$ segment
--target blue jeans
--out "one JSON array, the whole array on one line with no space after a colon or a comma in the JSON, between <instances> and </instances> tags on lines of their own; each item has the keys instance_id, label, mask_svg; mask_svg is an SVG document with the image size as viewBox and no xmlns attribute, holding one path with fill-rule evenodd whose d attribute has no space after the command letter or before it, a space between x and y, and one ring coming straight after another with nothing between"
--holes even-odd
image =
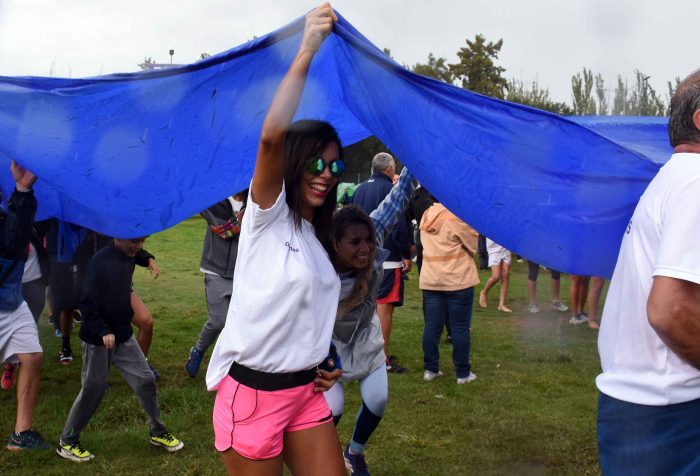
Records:
<instances>
[{"instance_id":1,"label":"blue jeans","mask_svg":"<svg viewBox=\"0 0 700 476\"><path fill-rule=\"evenodd\" d=\"M599 396L598 413L598 442L601 468L603 476L654 476L658 475L693 476L700 474L700 399L682 403L663 406L650 406L630 403L613 398L601 392Z\"/></svg>"},{"instance_id":2,"label":"blue jeans","mask_svg":"<svg viewBox=\"0 0 700 476\"><path fill-rule=\"evenodd\" d=\"M439 369L439 344L445 322L449 317L453 347L453 361L457 378L464 378L469 376L471 367L470 360L470 329L474 296L474 287L456 291L437 291L423 290L423 309L425 323L423 337L424 369L436 373Z\"/></svg>"}]
</instances>

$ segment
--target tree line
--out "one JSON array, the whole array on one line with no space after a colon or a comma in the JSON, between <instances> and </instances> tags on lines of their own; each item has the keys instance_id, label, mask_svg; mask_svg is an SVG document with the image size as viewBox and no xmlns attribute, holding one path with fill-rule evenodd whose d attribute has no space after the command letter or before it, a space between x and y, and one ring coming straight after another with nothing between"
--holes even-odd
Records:
<instances>
[{"instance_id":1,"label":"tree line","mask_svg":"<svg viewBox=\"0 0 700 476\"><path fill-rule=\"evenodd\" d=\"M536 80L527 84L519 79L503 77L506 69L496 63L503 44L502 38L495 42L489 41L481 34L477 34L473 39L465 39L466 44L457 51L457 62L449 64L445 57L436 57L430 52L426 62L405 67L416 73L468 89L474 92L526 105L564 115L625 115L666 116L668 112L668 103L648 82L649 76L639 70L635 71L631 82L619 75L613 90L609 90L601 74L594 74L592 70L585 68L571 77L572 95L572 103L556 101L551 98L548 88L541 87ZM676 78L673 82L668 82L668 98L670 98L680 82L680 78ZM613 92L610 102L608 92ZM390 54L385 48L385 53Z\"/></svg>"}]
</instances>

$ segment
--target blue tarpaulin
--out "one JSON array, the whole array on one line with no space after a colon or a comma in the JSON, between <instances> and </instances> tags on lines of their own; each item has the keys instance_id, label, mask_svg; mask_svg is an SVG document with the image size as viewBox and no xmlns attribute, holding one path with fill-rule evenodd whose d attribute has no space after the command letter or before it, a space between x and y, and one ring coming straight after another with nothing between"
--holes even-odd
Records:
<instances>
[{"instance_id":1,"label":"blue tarpaulin","mask_svg":"<svg viewBox=\"0 0 700 476\"><path fill-rule=\"evenodd\" d=\"M641 193L670 153L664 118L569 118L490 98L414 74L395 63L341 18L314 60L297 117L326 119L337 127L345 146L376 134L448 208L487 236L524 256L551 267L578 274L610 276L623 231ZM131 237L154 233L172 226L247 185L251 177L262 120L276 88L297 50L303 28L303 17L279 30L192 65L163 70L78 79L0 77L0 165L4 197L12 187L8 161L13 157L40 177L36 187L41 217L54 216L112 236Z\"/></svg>"}]
</instances>

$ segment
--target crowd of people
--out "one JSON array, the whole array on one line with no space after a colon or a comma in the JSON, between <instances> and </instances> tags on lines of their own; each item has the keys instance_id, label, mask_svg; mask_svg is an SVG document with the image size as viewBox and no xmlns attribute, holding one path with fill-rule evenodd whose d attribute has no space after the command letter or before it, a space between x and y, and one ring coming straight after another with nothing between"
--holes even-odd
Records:
<instances>
[{"instance_id":1,"label":"crowd of people","mask_svg":"<svg viewBox=\"0 0 700 476\"><path fill-rule=\"evenodd\" d=\"M196 378L206 351L215 343L206 373L207 389L216 393L213 415L215 445L229 474L281 474L285 463L293 473L369 475L363 450L385 413L389 389L388 373L407 373L389 349L394 310L403 305L405 280L415 257L423 303L423 379L429 382L444 376L440 366L439 345L444 328L451 343L456 385L469 384L477 379L470 360L471 328L481 243L491 274L478 295L478 306L487 308L489 290L500 284L497 311L513 313L508 301L512 252L480 234L450 211L405 169L397 177L394 157L379 152L372 160L372 176L356 188L350 204L336 208L337 187L345 167L341 140L332 125L318 120L294 120L311 62L338 19L328 3L308 14L300 48L279 86L264 119L251 186L201 212L207 223L200 268L204 275L208 316L183 365L188 376ZM607 474L693 474L700 469L697 447L700 383L697 316L700 276L698 252L686 243L695 228L698 207L692 198L700 167L700 72L683 81L672 101L671 141L677 151L643 196L625 236L604 313L599 341L604 374L600 375L599 440L602 469ZM131 283L135 264L149 268L155 279L159 272L154 256L142 249L147 238L110 238L64 222L35 223L34 175L13 160L11 170L16 185L0 224L0 355L3 390L17 386L17 410L14 429L7 441L7 449L38 449L51 447L33 427L43 356L36 325L46 303L63 346L57 360L67 366L73 361L71 338L74 319L79 322L82 351L82 386L69 412L55 451L63 458L81 463L95 456L81 444L81 433L102 402L111 366L117 367L148 416L150 443L173 453L185 446L160 419L157 389L159 374L147 359L153 333L153 318ZM561 273L551 269L551 310L572 313L569 322L599 328L598 306L605 280L599 277L571 276L570 306L561 302ZM350 441L343 449L335 428L344 413L346 383L358 381L361 400ZM538 263L528 261L526 314L542 312L537 297ZM669 447L682 448L684 458L675 458Z\"/></svg>"}]
</instances>

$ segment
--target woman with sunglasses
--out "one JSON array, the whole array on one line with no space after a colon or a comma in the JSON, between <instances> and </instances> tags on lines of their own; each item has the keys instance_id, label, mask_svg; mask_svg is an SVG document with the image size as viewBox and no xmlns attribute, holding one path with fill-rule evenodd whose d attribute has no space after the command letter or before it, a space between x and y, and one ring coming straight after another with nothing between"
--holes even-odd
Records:
<instances>
[{"instance_id":1,"label":"woman with sunglasses","mask_svg":"<svg viewBox=\"0 0 700 476\"><path fill-rule=\"evenodd\" d=\"M344 411L344 384L353 381L359 381L362 404L359 410L351 440L343 455L348 469L354 474L368 474L364 453L364 446L381 421L387 403L388 385L382 334L379 318L376 312L376 300L383 273L383 264L390 254L382 246L385 239L391 232L396 222L404 217L404 210L417 186L417 182L405 167L398 181L380 204L369 216L357 206L344 207L335 213L331 230L332 246L331 258L341 280L340 299L332 338L344 371L338 383L325 394L337 425Z\"/></svg>"},{"instance_id":2,"label":"woman with sunglasses","mask_svg":"<svg viewBox=\"0 0 700 476\"><path fill-rule=\"evenodd\" d=\"M217 392L213 415L216 447L221 453L228 474L282 474L284 461L294 474L345 475L342 452L330 411L322 394L340 375L341 371L327 372L317 368L328 352L341 284L326 252L339 177L343 170L341 143L335 130L326 123L308 120L291 123L299 103L312 59L338 19L327 2L308 13L300 48L278 88L263 123L246 212L241 228L238 259L226 324L214 349L207 373L207 387Z\"/></svg>"}]
</instances>

